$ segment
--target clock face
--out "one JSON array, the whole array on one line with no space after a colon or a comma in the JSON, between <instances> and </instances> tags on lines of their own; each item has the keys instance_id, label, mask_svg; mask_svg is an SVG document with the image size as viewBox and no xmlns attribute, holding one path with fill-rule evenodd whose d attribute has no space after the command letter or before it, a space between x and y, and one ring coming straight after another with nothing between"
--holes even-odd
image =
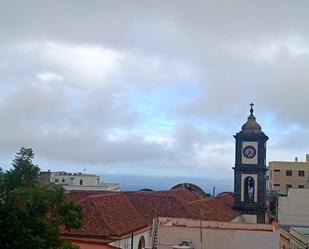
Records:
<instances>
[{"instance_id":1,"label":"clock face","mask_svg":"<svg viewBox=\"0 0 309 249\"><path fill-rule=\"evenodd\" d=\"M250 146L246 146L243 150L243 154L246 158L250 159L254 157L256 154L256 149L252 146L248 145Z\"/></svg>"}]
</instances>

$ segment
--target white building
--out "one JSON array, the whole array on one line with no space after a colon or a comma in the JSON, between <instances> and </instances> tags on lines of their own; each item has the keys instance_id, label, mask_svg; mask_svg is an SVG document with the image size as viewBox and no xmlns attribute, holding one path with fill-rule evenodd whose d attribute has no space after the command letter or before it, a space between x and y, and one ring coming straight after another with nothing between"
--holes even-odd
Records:
<instances>
[{"instance_id":1,"label":"white building","mask_svg":"<svg viewBox=\"0 0 309 249\"><path fill-rule=\"evenodd\" d=\"M278 204L278 220L279 224L290 225L309 225L309 189L304 189L290 188L288 192L287 196L279 197Z\"/></svg>"},{"instance_id":2,"label":"white building","mask_svg":"<svg viewBox=\"0 0 309 249\"><path fill-rule=\"evenodd\" d=\"M55 172L48 171L46 172L41 172L40 177L41 183L46 184L50 184L63 185L64 189L69 191L74 190L78 190L99 191L120 191L120 185L115 183L105 183L100 181L100 176L93 174L73 173L63 172L65 171Z\"/></svg>"},{"instance_id":3,"label":"white building","mask_svg":"<svg viewBox=\"0 0 309 249\"><path fill-rule=\"evenodd\" d=\"M202 249L206 248L213 249L220 249L224 248L235 249L261 249L259 248L268 249L279 249L280 228L276 228L275 224L250 224L231 222L223 222L213 221L197 220L182 218L163 218L159 217L158 221L156 241L154 247L158 249L185 248L178 245L180 245L184 241L190 246L195 249Z\"/></svg>"}]
</instances>

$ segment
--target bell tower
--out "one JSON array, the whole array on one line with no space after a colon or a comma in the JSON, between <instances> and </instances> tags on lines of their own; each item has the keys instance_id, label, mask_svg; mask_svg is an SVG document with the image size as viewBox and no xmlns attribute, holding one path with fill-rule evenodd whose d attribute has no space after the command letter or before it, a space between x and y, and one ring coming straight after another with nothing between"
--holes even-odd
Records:
<instances>
[{"instance_id":1,"label":"bell tower","mask_svg":"<svg viewBox=\"0 0 309 249\"><path fill-rule=\"evenodd\" d=\"M234 208L238 210L244 215L248 215L258 223L265 223L266 195L266 142L268 138L262 131L261 126L256 122L256 118L253 114L253 103L251 103L250 114L246 122L242 127L241 131L234 135L235 140L235 167L233 167L234 171Z\"/></svg>"}]
</instances>

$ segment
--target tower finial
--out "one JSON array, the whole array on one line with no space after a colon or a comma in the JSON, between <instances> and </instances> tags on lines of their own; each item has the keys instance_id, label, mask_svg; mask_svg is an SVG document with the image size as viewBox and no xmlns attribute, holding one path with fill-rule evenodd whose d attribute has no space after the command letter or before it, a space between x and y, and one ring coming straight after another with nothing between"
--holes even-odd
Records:
<instances>
[{"instance_id":1,"label":"tower finial","mask_svg":"<svg viewBox=\"0 0 309 249\"><path fill-rule=\"evenodd\" d=\"M254 104L251 102L250 107L251 105L250 112L252 116L254 111L253 108Z\"/></svg>"}]
</instances>

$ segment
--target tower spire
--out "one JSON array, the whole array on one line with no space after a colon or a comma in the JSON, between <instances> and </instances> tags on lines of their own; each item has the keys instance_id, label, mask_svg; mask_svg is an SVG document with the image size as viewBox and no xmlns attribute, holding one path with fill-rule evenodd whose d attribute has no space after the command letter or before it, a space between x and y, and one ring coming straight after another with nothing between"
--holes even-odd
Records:
<instances>
[{"instance_id":1,"label":"tower spire","mask_svg":"<svg viewBox=\"0 0 309 249\"><path fill-rule=\"evenodd\" d=\"M251 102L250 107L251 105L250 112L252 116L254 111L253 108L254 104Z\"/></svg>"}]
</instances>

